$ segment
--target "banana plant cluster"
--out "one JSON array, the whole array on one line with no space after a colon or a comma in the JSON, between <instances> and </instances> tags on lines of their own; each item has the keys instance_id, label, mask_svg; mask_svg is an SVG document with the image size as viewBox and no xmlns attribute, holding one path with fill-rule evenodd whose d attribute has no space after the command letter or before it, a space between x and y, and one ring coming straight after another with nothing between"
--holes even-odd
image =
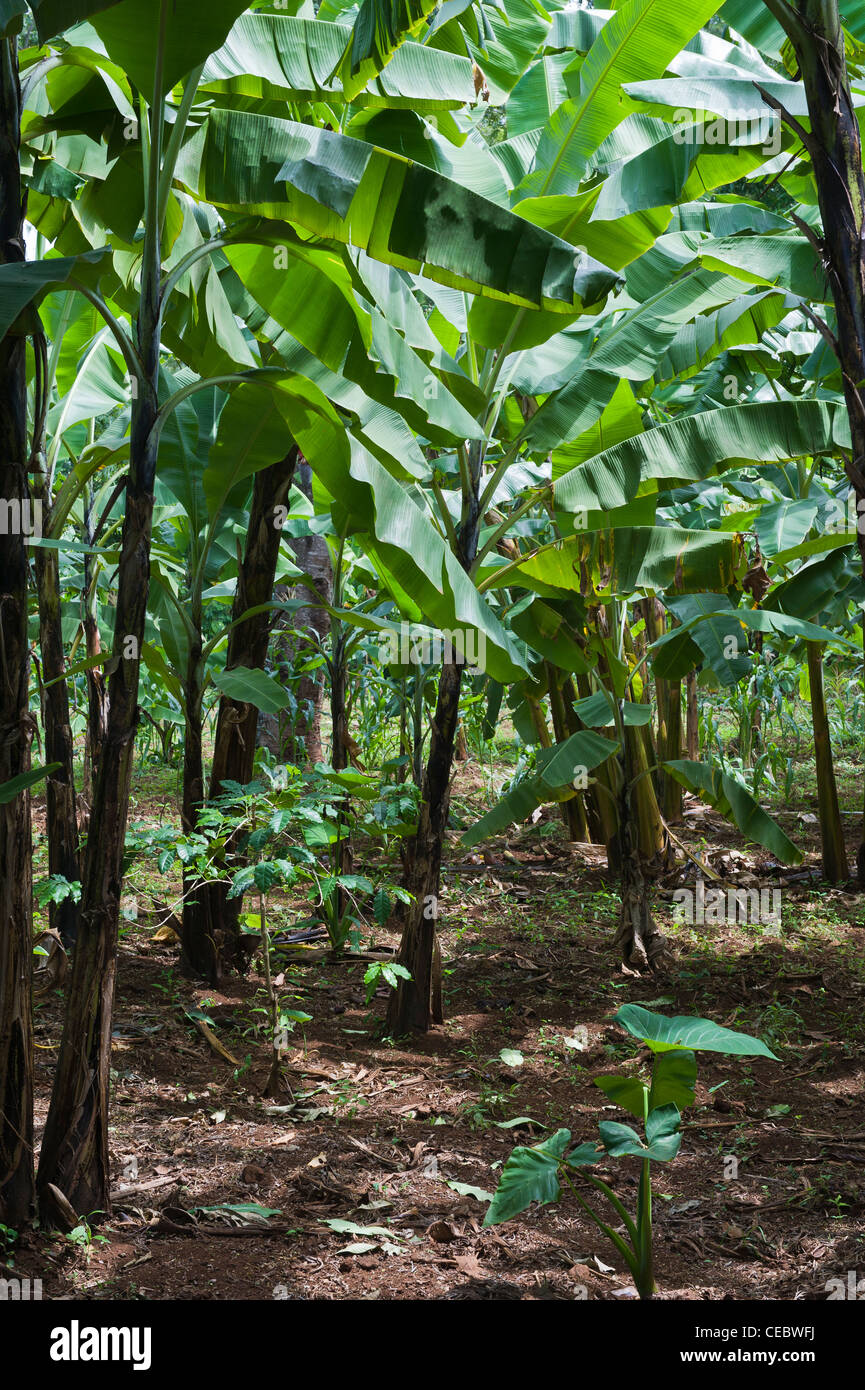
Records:
<instances>
[{"instance_id":1,"label":"banana plant cluster","mask_svg":"<svg viewBox=\"0 0 865 1390\"><path fill-rule=\"evenodd\" d=\"M18 598L2 724L20 731L4 749L2 834L21 851L3 878L6 960L29 957L28 788L46 778L50 877L82 886L51 905L52 921L75 954L69 1009L38 1182L45 1205L56 1187L82 1212L107 1205L108 1038L132 757L140 725L183 732L182 835L194 838L227 784L253 781L257 719L291 703L267 657L271 622L313 602L330 620L329 646L318 654L331 687L333 774L341 779L336 842L369 788L350 768L352 685L377 642L411 631L459 632L484 663L471 677L456 652L422 670L390 662L385 678L413 699L400 747L421 788L405 875L406 913L388 1029L426 1028L437 1013L435 920L424 909L437 893L461 711L482 700L488 730L507 714L534 764L466 838L474 844L549 802L560 803L570 837L601 842L624 883L619 948L631 965L652 966L663 948L648 912L648 878L669 850L684 788L701 796L785 863L800 855L741 780L702 760L690 734L697 691L753 680L756 664L793 650L807 661L820 782L824 869L834 879L847 873L822 690L822 662L861 651L861 532L847 494L859 501L855 352L847 347L851 293L824 275L823 150L832 135L813 122L815 75L798 78L797 47L820 24L843 57L832 79L853 114L865 100L858 20L846 32L807 0L795 24L784 0L627 0L611 12L516 0L436 6L426 0L253 4L232 0L12 0L1 5L3 126L14 134L3 188L26 187L26 239L20 198L6 209L0 259L0 351L6 354L0 429L13 459L6 494L42 505L42 532L29 547L11 546L3 589ZM183 967L211 982L240 961L241 905L225 871L238 846L229 839L212 882L183 874ZM27 1098L0 1150L0 1210L29 1204ZM324 596L284 542L323 537L336 583ZM25 1025L0 1041L0 1079L29 1044ZM31 769L28 739L42 725L46 759ZM86 734L85 783L77 787L72 748ZM688 758L682 759L682 695L688 708ZM29 642L38 648L37 680L29 682ZM24 998L7 1001L9 1018L27 1015ZM335 930L346 914L337 884Z\"/></svg>"}]
</instances>

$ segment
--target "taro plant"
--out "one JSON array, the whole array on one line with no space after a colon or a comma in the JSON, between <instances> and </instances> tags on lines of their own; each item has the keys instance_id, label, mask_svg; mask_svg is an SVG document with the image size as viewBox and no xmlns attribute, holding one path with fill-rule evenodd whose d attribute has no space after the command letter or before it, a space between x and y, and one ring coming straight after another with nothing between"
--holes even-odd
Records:
<instances>
[{"instance_id":1,"label":"taro plant","mask_svg":"<svg viewBox=\"0 0 865 1390\"><path fill-rule=\"evenodd\" d=\"M609 1120L599 1121L599 1143L589 1141L570 1150L571 1132L563 1127L538 1146L515 1148L506 1163L484 1223L487 1227L513 1218L535 1201L545 1204L560 1200L563 1183L625 1261L641 1298L651 1298L655 1290L653 1250L651 1162L668 1162L677 1156L681 1142L681 1110L695 1102L696 1051L709 1051L735 1056L762 1056L778 1060L763 1041L699 1018L661 1016L636 1005L623 1005L614 1020L653 1054L651 1077L604 1075L594 1081L612 1101L640 1121L642 1134L628 1124ZM607 1182L589 1169L605 1160L636 1156L642 1163L635 1216L631 1215ZM618 1219L613 1225L601 1218L576 1184L580 1177L606 1199Z\"/></svg>"}]
</instances>

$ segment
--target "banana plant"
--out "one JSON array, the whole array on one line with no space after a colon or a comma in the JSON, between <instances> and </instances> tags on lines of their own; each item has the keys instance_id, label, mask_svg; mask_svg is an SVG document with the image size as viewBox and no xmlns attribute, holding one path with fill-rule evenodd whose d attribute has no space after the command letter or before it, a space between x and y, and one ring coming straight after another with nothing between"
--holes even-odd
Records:
<instances>
[{"instance_id":1,"label":"banana plant","mask_svg":"<svg viewBox=\"0 0 865 1390\"><path fill-rule=\"evenodd\" d=\"M203 61L220 42L244 5L225 1L203 14L196 5L162 0L155 26L139 0L124 0L91 16L111 59L122 65L138 92L141 166L145 174L139 285L134 299L135 321L131 335L97 290L90 295L120 347L134 385L129 466L119 569L106 736L98 768L83 872L79 925L66 1018L37 1177L42 1202L51 1212L51 1188L59 1189L77 1212L106 1208L109 1204L107 1122L111 1026L123 848L137 711L138 681L149 585L149 557L158 442L168 409L159 402L160 338L165 289L162 283L163 242L173 176ZM74 4L57 7L50 27L54 33L79 17ZM185 80L169 129L166 96Z\"/></svg>"},{"instance_id":2,"label":"banana plant","mask_svg":"<svg viewBox=\"0 0 865 1390\"><path fill-rule=\"evenodd\" d=\"M661 826L658 796L685 784L731 815L748 835L795 855L737 779L678 754L673 693L698 665L718 665L717 634L823 644L838 637L783 594L775 617L739 598L746 534L764 542L776 521L762 492L746 524L733 514L766 476L796 460L856 457L850 383L831 362L832 319L800 371L794 338L828 302L811 216L771 211L754 197L709 192L770 173L795 201L809 96L746 45L701 29L718 5L629 0L614 11L543 11L528 0L460 7L364 0L352 26L339 5L268 14L231 1L160 0L156 24L145 0L32 0L42 43L83 19L74 41L21 54L28 217L50 255L29 264L0 263L0 350L11 353L22 330L56 356L94 353L65 397L49 401L42 355L34 423L44 417L52 541L67 546L66 525L83 527L88 595L107 579L95 550L122 536L112 651L104 655L91 601L84 621L93 742L99 749L72 993L39 1180L47 1209L53 1184L81 1211L106 1204L107 1057L124 823L143 658L162 680L173 663L185 718L184 822L191 828L205 799L201 720L208 680L221 692L210 793L252 780L258 702L279 697L263 672L280 542L273 515L301 450L345 555L365 552L375 600L334 606L334 710L340 748L345 656L392 614L485 643L489 703L507 686L531 742L549 739L543 702L549 698L555 740L493 816L561 797L573 831L628 842L624 954L642 964L655 952L642 865ZM412 893L388 1029L425 1028L438 1011L435 923L423 909L436 894L465 664L442 664L408 885ZM736 113L758 85L789 114L774 167L755 133L707 142L705 113ZM231 917L221 883L189 895L183 947L186 967L215 979L217 935ZM119 436L114 453L86 424L89 373L107 369ZM56 646L56 614L45 602L43 628L57 698L77 676ZM675 620L669 631L641 635L638 614L659 595ZM670 696L653 750L647 662ZM844 86L843 53L831 74L844 122L860 94ZM236 574L230 626L212 641L209 625ZM110 708L96 698L102 662L109 678ZM595 773L585 790L573 787L575 765ZM802 516L787 510L779 527L792 535ZM46 547L44 591L57 591ZM818 0L800 0L813 28ZM3 99L17 120L14 80ZM129 452L129 477L110 470ZM9 8L11 34L24 10Z\"/></svg>"},{"instance_id":3,"label":"banana plant","mask_svg":"<svg viewBox=\"0 0 865 1390\"><path fill-rule=\"evenodd\" d=\"M184 717L184 749L182 822L184 833L192 833L205 798L203 726L207 690L217 675L207 661L228 634L224 624L209 639L205 638L206 593L238 565L235 535L243 519L251 468L266 467L271 528L278 552L279 532L273 524L274 509L282 505L289 488L296 454L289 446L283 421L270 399L251 386L240 386L230 398L216 388L181 403L162 433L157 481L180 505L157 512L159 533L172 539L153 543L151 573L154 595L151 607L159 636L155 646L145 644L144 659L158 675L172 674ZM215 984L218 972L213 938L196 888L187 878L184 882L182 953L183 967ZM169 392L178 383L163 369Z\"/></svg>"},{"instance_id":4,"label":"banana plant","mask_svg":"<svg viewBox=\"0 0 865 1390\"><path fill-rule=\"evenodd\" d=\"M686 646L715 620L733 621L741 634L750 630L820 642L833 641L853 652L854 644L829 630L783 614L742 607L735 609L715 596L703 595L692 616L655 640L637 664L625 662L622 640L627 605L611 605L619 645L607 655L608 668L619 673L610 689L603 684L592 697L575 703L574 710L587 726L615 728L615 743L586 731L543 751L538 772L517 782L495 807L463 834L462 843L468 848L528 817L539 805L574 796L577 789L588 786L588 775L615 755L618 759L614 789L621 867L621 913L616 942L626 963L633 968L657 967L664 960L664 940L651 917L647 879L639 851L638 833L639 815L634 790L648 770L634 764L635 739L628 737L631 726L644 724L651 715L651 708L624 695L649 660L667 676L681 676L693 660ZM801 852L760 806L743 781L707 763L678 758L663 760L662 771L730 820L749 839L769 849L783 863L801 862Z\"/></svg>"},{"instance_id":5,"label":"banana plant","mask_svg":"<svg viewBox=\"0 0 865 1390\"><path fill-rule=\"evenodd\" d=\"M94 449L94 414L125 414L127 399L122 358L111 350L112 337L93 304L69 291L43 306L42 314L48 332L34 335L34 351L40 364L33 383L32 415L34 426L30 465L35 499L41 509L42 536L34 544L34 564L38 602L42 717L47 755L60 764L60 771L48 780L46 801L49 872L76 883L80 875L77 808L73 760L74 748L63 631L65 605L61 593L61 560L71 558L63 532L86 492L97 466L105 477L105 456ZM68 950L75 943L78 907L71 894L61 902L50 904L50 924ZM67 454L72 465L64 477L61 454ZM95 461L92 467L87 463L88 453Z\"/></svg>"},{"instance_id":6,"label":"banana plant","mask_svg":"<svg viewBox=\"0 0 865 1390\"><path fill-rule=\"evenodd\" d=\"M494 408L487 410L486 421L495 431L502 417L508 424L488 489L476 500L488 503L522 451L540 450L551 445L567 445L590 432L619 388L622 365L628 363L630 376L638 380L650 374L689 321L708 309L742 296L740 284L723 270L705 269L696 260L693 268L679 283L658 289L650 276L642 276L651 293L637 309L616 317L615 300L609 313L609 334L600 336L587 355L576 331L572 340L555 344L563 355L550 363L558 375L544 369L541 353L534 381L531 368L521 369L515 355L554 337L557 324L548 317L548 305L542 303L516 310L483 299L463 308L464 323L452 323L448 340L462 356L468 374L477 373L477 385L484 386L493 378L502 390ZM403 942L406 963L410 954L412 983L400 989L390 1011L389 1026L403 1029L409 1020L422 1028L429 1016L424 1000L435 933L428 924L417 928L410 924ZM521 430L511 430L507 398L511 372L522 391L533 390L540 396L539 407ZM571 466L570 476L566 462L563 476L549 491L562 512L574 512L585 506L580 495L570 496L573 479L582 484L588 470ZM485 540L483 557L504 539L509 528L545 500L542 489L521 499L500 531L493 528ZM627 48L630 54L636 53L644 15L631 5L626 34L619 34L614 40L615 52ZM428 847L416 860L429 868L428 880L417 900L424 901L434 889L437 872L435 845L440 836L427 832ZM428 279L428 291L437 309L431 321L442 334L446 312L454 316L454 300ZM443 744L444 756L435 759L436 786L430 802L438 808L442 803L452 756ZM587 503L594 511L631 504L640 480L613 500L590 495ZM455 463L464 476L469 471L472 443L467 441L464 461L458 453ZM601 53L609 55L611 36L598 48L598 89L603 88ZM435 722L437 728L448 728L447 711L442 707ZM609 139L620 117L611 116L602 138ZM620 416L628 401L621 391L613 408ZM465 508L452 508L448 513L456 536L456 514L465 515ZM590 258L579 254L576 262L595 274ZM718 547L724 543L717 536L706 536L706 545ZM250 206L257 211L266 211L266 204L251 201L255 195L250 193ZM443 480L433 479L433 491L447 492ZM673 576L673 564L663 574L663 582L669 583ZM776 296L771 308L777 313L782 306L781 296ZM573 555L580 552L580 538L573 541ZM592 44L600 39L597 29L589 36ZM314 209L304 212L316 226ZM479 449L486 458L490 448L489 442ZM565 551L562 565L567 566L572 557ZM409 333L407 317L403 313L404 332ZM376 132L383 130L382 121L375 121ZM209 187L201 178L199 162L199 187ZM362 128L371 133L372 120ZM315 447L310 442L310 457L314 457ZM723 329L734 337L732 326ZM433 279L444 279L440 270ZM445 511L440 512L447 530ZM219 189L212 194L219 200Z\"/></svg>"},{"instance_id":7,"label":"banana plant","mask_svg":"<svg viewBox=\"0 0 865 1390\"><path fill-rule=\"evenodd\" d=\"M21 331L0 340L0 493L6 506L18 507L19 521L0 547L0 590L3 594L4 677L0 697L0 784L9 791L0 804L0 1047L0 1092L6 1097L0 1132L0 1221L16 1226L30 1218L34 1193L32 1149L33 1136L32 933L30 786L29 644L27 630L27 537L19 519L29 499L27 417L26 340ZM24 246L24 209L20 159L20 98L15 17L4 12L0 43L0 217L0 275L19 268Z\"/></svg>"},{"instance_id":8,"label":"banana plant","mask_svg":"<svg viewBox=\"0 0 865 1390\"><path fill-rule=\"evenodd\" d=\"M159 397L159 356L167 303L195 266L219 250L218 238L201 239L164 275L165 255L182 232L178 217L184 203L172 190L204 63L245 6L222 2L205 17L188 5L162 4L155 30L145 24L146 42L136 37L145 16L136 0L123 0L119 5L99 7L90 17L109 58L124 73L138 108L117 110L140 136L87 199L90 226L106 222L130 247L131 265L141 262L137 293L115 279L112 291L135 312L135 338L130 337L104 294L75 280L101 314L121 350L133 384L132 428L113 653L110 666L108 725L96 781L80 914L86 929L77 945L68 1019L42 1155L39 1184L47 1202L51 1185L68 1193L73 1203L87 1209L107 1203L104 1112L107 1101L107 1060L99 1018L110 1015L121 857L148 587L148 564L158 438L172 410L205 384L188 382L166 403ZM86 253L72 261L53 260L31 278L12 278L9 306L13 314L95 260ZM144 204L121 201L116 195L137 169L143 172ZM48 32L81 15L74 6L41 14ZM169 136L165 97L173 90L181 90ZM54 64L32 66L31 82L52 81ZM54 240L61 246L74 227L67 212ZM39 226L51 212L50 198L34 211ZM219 290L210 276L203 283L220 305ZM138 222L145 228L140 250L133 245ZM233 371L216 379L237 382L243 375Z\"/></svg>"},{"instance_id":9,"label":"banana plant","mask_svg":"<svg viewBox=\"0 0 865 1390\"><path fill-rule=\"evenodd\" d=\"M849 444L841 446L846 475L858 503L865 502L865 480L860 463L865 453L865 401L861 390L865 374L865 292L861 270L865 200L861 137L856 109L865 99L859 83L850 75L844 29L837 0L765 0L765 4L752 5L736 2L733 20L745 35L771 44L776 55L784 45L787 79L772 75L754 84L766 108L794 142L795 161L781 172L780 182L799 199L803 177L807 190L804 201L818 203L820 223L797 216L796 224L816 258L831 268L826 280L835 316L810 313L812 322L822 335L840 369L840 385L848 420ZM679 108L696 102L693 83L676 92L669 83L634 82L628 91L648 103L675 100ZM699 88L699 105L720 113L729 111L736 98L729 82L715 73ZM846 20L855 41L861 42L861 22L855 14ZM858 875L865 882L865 839L857 856ZM835 213L839 180L844 190L842 216ZM856 536L861 559L865 565L865 538L861 532ZM839 858L837 843L831 859Z\"/></svg>"}]
</instances>

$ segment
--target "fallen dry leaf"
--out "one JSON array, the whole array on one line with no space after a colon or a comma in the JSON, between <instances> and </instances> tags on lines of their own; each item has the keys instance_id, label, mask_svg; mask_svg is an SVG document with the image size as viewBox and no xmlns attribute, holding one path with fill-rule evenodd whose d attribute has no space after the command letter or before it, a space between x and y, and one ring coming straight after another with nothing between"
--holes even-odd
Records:
<instances>
[{"instance_id":1,"label":"fallen dry leaf","mask_svg":"<svg viewBox=\"0 0 865 1390\"><path fill-rule=\"evenodd\" d=\"M427 1232L431 1239L437 1242L448 1242L457 1238L457 1232L445 1221L439 1220L432 1223Z\"/></svg>"}]
</instances>

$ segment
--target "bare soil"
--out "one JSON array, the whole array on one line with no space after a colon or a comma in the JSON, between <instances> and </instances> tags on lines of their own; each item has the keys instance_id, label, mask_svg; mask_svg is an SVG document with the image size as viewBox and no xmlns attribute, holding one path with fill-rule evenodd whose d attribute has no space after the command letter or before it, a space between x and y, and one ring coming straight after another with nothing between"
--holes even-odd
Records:
<instances>
[{"instance_id":1,"label":"bare soil","mask_svg":"<svg viewBox=\"0 0 865 1390\"><path fill-rule=\"evenodd\" d=\"M512 1147L564 1126L580 1141L594 1137L598 1119L615 1117L592 1078L645 1064L611 1016L626 1001L666 1013L701 1015L766 1037L780 1061L701 1055L696 1107L686 1113L682 1151L672 1165L655 1165L656 1263L660 1298L823 1300L829 1280L865 1270L865 930L860 896L819 885L815 845L798 874L773 864L765 853L741 853L741 838L693 805L680 835L737 882L784 883L784 920L779 932L752 926L670 926L675 959L668 973L647 979L625 973L610 950L617 901L597 850L565 844L554 824L502 841L481 858L450 850L440 919L447 1023L421 1038L394 1042L380 1037L384 991L366 1008L362 962L335 959L319 944L283 951L279 962L298 1007L313 1016L286 1059L286 1094L272 1101L261 1098L273 1055L264 1024L261 965L214 993L179 977L177 944L154 939L153 925L133 924L122 935L115 1034L111 1139L115 1211L75 1236L25 1231L15 1251L15 1273L42 1277L45 1298L176 1300L268 1299L612 1299L633 1297L628 1275L616 1253L571 1197L485 1231L486 1200ZM37 1016L39 1119L43 1123L63 1014L57 991L41 1003ZM623 1160L605 1174L631 1208L636 1200L637 1161ZM215 1051L186 1011L200 1009L232 1062ZM399 935L373 929L375 944L395 946ZM656 902L661 919L672 888L667 882ZM521 1053L521 1064L505 1064L502 1048Z\"/></svg>"}]
</instances>

